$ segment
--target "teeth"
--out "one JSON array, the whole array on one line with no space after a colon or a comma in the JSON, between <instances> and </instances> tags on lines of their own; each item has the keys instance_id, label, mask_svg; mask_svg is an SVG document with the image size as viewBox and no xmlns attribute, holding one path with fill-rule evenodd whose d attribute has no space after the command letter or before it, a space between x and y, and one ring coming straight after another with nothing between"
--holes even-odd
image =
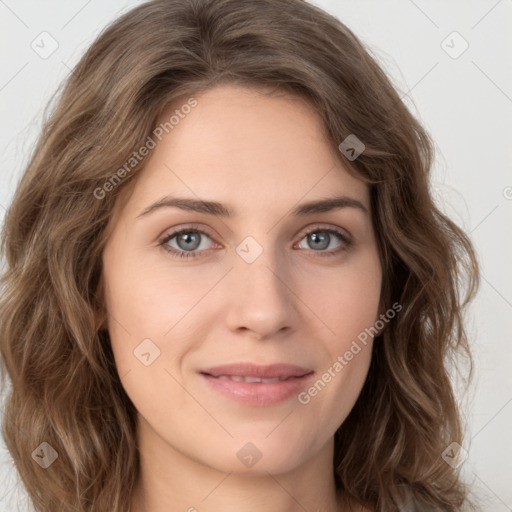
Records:
<instances>
[{"instance_id":1,"label":"teeth","mask_svg":"<svg viewBox=\"0 0 512 512\"><path fill-rule=\"evenodd\" d=\"M247 382L260 382L264 383L279 382L281 379L278 377L274 378L270 378L266 379L254 377L245 377L244 381Z\"/></svg>"},{"instance_id":2,"label":"teeth","mask_svg":"<svg viewBox=\"0 0 512 512\"><path fill-rule=\"evenodd\" d=\"M249 377L237 376L218 376L217 378L224 380L231 380L239 382L256 383L271 383L278 382L284 380L288 380L277 377L275 378L269 378L265 379L265 378L252 377L248 376Z\"/></svg>"}]
</instances>

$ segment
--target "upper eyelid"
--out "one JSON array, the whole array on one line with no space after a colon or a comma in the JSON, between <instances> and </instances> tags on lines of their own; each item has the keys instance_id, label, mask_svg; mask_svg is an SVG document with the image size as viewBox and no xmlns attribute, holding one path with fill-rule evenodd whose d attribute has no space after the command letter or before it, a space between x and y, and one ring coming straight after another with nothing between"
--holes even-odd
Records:
<instances>
[{"instance_id":1,"label":"upper eyelid","mask_svg":"<svg viewBox=\"0 0 512 512\"><path fill-rule=\"evenodd\" d=\"M206 235L210 237L211 239L215 239L215 236L208 231L209 230L202 227L192 225L187 226L174 228L167 231L167 229L164 233L159 239L164 240L168 240L173 238L182 232L192 231L196 231Z\"/></svg>"},{"instance_id":2,"label":"upper eyelid","mask_svg":"<svg viewBox=\"0 0 512 512\"><path fill-rule=\"evenodd\" d=\"M208 228L205 228L196 224L192 224L179 227L173 228L161 237L160 238L161 242L165 242L171 240L181 232L194 231L207 235L213 242L218 244L215 235L209 232ZM303 237L315 230L321 231L320 230L332 231L349 239L352 240L352 235L344 228L337 226L328 225L327 223L313 223L312 225L305 227L298 231L294 237L299 236ZM345 233L337 233L337 231L341 231Z\"/></svg>"}]
</instances>

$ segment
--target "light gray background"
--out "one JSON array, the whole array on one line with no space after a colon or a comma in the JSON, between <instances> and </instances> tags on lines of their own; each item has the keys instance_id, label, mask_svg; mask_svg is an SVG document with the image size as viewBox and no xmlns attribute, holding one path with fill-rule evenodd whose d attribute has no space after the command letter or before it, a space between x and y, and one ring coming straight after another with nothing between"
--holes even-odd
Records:
<instances>
[{"instance_id":1,"label":"light gray background","mask_svg":"<svg viewBox=\"0 0 512 512\"><path fill-rule=\"evenodd\" d=\"M447 1L439 0L365 0L357 2L346 0L315 0L316 4L337 16L367 44L393 79L405 102L433 136L437 146L433 188L440 207L471 234L482 263L482 286L478 297L468 314L468 325L476 362L476 380L470 391L459 390L459 398L466 408L469 429L467 446L468 457L463 466L463 473L482 502L482 509L495 512L512 511L512 353L510 344L512 327L511 231L512 219L512 74L509 62L512 48L512 0ZM84 51L107 23L139 2L124 0L54 0L50 1L0 0L0 147L2 158L0 177L0 223L40 128L42 109L57 86L68 74ZM25 504L24 494L6 449L0 440L0 512L17 510L16 503ZM45 30L59 43L56 51L45 60L32 49L31 44L46 52L51 48L48 36L40 36ZM457 57L464 44L455 31L470 44L468 49Z\"/></svg>"}]
</instances>

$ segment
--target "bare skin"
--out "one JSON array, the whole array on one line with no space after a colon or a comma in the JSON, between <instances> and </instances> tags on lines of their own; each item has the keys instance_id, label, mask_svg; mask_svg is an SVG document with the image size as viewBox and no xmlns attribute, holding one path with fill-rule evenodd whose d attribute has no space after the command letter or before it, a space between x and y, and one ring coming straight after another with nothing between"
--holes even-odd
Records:
<instances>
[{"instance_id":1,"label":"bare skin","mask_svg":"<svg viewBox=\"0 0 512 512\"><path fill-rule=\"evenodd\" d=\"M141 477L134 492L131 512L229 512L364 511L336 492L332 466L335 432L353 408L367 375L371 357L372 337L340 368L334 364L352 347L359 334L378 320L382 275L375 235L372 227L368 187L344 170L342 156L327 141L320 116L300 98L287 95L271 96L252 89L224 85L197 96L197 105L153 148L151 158L138 177L133 190L116 205L111 234L103 255L103 277L109 330L116 363L125 390L138 410L138 446L141 456ZM202 369L237 362L260 364L289 363L310 371L302 387L291 396L270 404L245 403L219 391ZM155 208L144 216L140 213L166 195L220 202L234 210L231 218L172 207ZM344 195L364 207L350 206L300 216L292 212L301 204ZM148 366L135 354L144 339L146 358L155 358ZM185 238L170 235L181 229L196 229ZM244 463L243 448L258 462ZM188 252L196 255L182 259L175 254ZM320 379L323 384L315 391L309 391Z\"/></svg>"}]
</instances>

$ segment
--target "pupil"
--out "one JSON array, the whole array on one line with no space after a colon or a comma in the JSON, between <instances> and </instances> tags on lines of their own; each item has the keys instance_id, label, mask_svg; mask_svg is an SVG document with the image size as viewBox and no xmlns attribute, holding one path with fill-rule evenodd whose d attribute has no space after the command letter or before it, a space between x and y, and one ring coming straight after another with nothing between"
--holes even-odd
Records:
<instances>
[{"instance_id":1,"label":"pupil","mask_svg":"<svg viewBox=\"0 0 512 512\"><path fill-rule=\"evenodd\" d=\"M328 247L329 243L329 236L326 234L322 234L318 235L317 233L314 233L310 235L310 240L312 240L313 244L318 243L320 244L315 247L312 248L323 249L324 249Z\"/></svg>"},{"instance_id":2,"label":"pupil","mask_svg":"<svg viewBox=\"0 0 512 512\"><path fill-rule=\"evenodd\" d=\"M198 233L182 233L178 238L178 244L182 249L187 250L191 250L196 249L199 245L199 237ZM184 246L180 243L184 241Z\"/></svg>"}]
</instances>

